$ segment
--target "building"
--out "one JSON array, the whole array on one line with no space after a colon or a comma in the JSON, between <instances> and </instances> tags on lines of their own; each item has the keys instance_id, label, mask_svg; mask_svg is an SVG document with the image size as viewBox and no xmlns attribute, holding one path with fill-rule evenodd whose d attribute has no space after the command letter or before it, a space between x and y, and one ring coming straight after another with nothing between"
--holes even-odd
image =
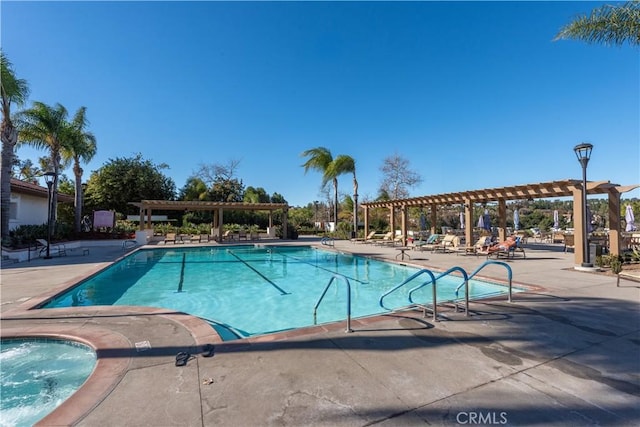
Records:
<instances>
[{"instance_id":1,"label":"building","mask_svg":"<svg viewBox=\"0 0 640 427\"><path fill-rule=\"evenodd\" d=\"M12 230L23 225L41 225L47 223L48 204L48 188L37 184L19 180L15 178L11 178L11 195L10 208L9 229ZM66 194L58 193L58 203L74 203L74 197Z\"/></svg>"}]
</instances>

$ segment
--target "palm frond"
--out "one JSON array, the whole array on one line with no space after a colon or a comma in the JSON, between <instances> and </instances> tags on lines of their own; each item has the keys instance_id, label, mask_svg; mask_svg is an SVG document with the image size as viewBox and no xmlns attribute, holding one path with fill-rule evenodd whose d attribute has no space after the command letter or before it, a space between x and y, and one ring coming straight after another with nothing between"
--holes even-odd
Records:
<instances>
[{"instance_id":1,"label":"palm frond","mask_svg":"<svg viewBox=\"0 0 640 427\"><path fill-rule=\"evenodd\" d=\"M626 3L620 6L607 5L594 9L589 16L580 16L570 23L562 28L559 33L555 36L554 40L567 39L572 39L584 41L588 43L599 43L607 45L622 45L626 42L633 46L640 46L640 1L635 0Z\"/></svg>"}]
</instances>

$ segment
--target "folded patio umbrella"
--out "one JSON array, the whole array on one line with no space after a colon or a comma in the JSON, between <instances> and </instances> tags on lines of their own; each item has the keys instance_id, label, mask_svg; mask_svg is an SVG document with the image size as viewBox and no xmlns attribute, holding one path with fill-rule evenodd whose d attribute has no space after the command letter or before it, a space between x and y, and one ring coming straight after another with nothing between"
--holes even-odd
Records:
<instances>
[{"instance_id":1,"label":"folded patio umbrella","mask_svg":"<svg viewBox=\"0 0 640 427\"><path fill-rule=\"evenodd\" d=\"M555 230L559 229L559 217L558 210L554 210L553 214L553 218L554 222L553 227Z\"/></svg>"},{"instance_id":2,"label":"folded patio umbrella","mask_svg":"<svg viewBox=\"0 0 640 427\"><path fill-rule=\"evenodd\" d=\"M636 231L635 220L633 210L630 204L626 206L625 218L626 224L625 231L629 232L634 231Z\"/></svg>"},{"instance_id":3,"label":"folded patio umbrella","mask_svg":"<svg viewBox=\"0 0 640 427\"><path fill-rule=\"evenodd\" d=\"M459 215L460 223L460 229L464 229L465 227L464 217L464 213L462 212L461 211Z\"/></svg>"},{"instance_id":4,"label":"folded patio umbrella","mask_svg":"<svg viewBox=\"0 0 640 427\"><path fill-rule=\"evenodd\" d=\"M515 209L513 214L514 216L514 228L515 230L519 230L520 226L520 222L519 213L518 209Z\"/></svg>"}]
</instances>

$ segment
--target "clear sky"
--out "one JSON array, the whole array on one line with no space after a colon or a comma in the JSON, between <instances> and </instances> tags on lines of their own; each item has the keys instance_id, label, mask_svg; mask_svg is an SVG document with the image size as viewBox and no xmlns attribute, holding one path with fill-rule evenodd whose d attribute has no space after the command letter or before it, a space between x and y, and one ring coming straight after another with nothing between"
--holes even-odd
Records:
<instances>
[{"instance_id":1,"label":"clear sky","mask_svg":"<svg viewBox=\"0 0 640 427\"><path fill-rule=\"evenodd\" d=\"M173 178L179 190L200 165L241 160L236 174L246 186L263 187L270 195L277 191L294 207L321 199L319 172L304 173L302 151L324 145L335 155L346 154L356 159L360 201L376 198L382 177L380 170L384 158L396 154L410 160L410 168L420 174L424 182L410 191L417 196L583 177L572 148L585 140L594 145L587 178L622 184L640 184L640 62L638 48L591 45L576 41L552 41L559 29L577 15L589 12L603 2L175 2L1 2L1 43L18 76L29 81L32 101L63 104L71 114L84 105L98 144L98 154L85 168L85 179L108 160L142 153L144 159L171 166L164 173ZM46 153L22 146L17 156L35 161ZM352 193L351 175L339 177L339 191ZM640 197L638 189L622 197Z\"/></svg>"}]
</instances>

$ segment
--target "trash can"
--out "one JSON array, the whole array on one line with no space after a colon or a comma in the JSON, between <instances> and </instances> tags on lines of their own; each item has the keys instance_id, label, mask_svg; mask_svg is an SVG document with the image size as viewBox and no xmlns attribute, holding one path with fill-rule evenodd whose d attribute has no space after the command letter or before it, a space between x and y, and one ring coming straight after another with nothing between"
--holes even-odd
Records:
<instances>
[{"instance_id":1,"label":"trash can","mask_svg":"<svg viewBox=\"0 0 640 427\"><path fill-rule=\"evenodd\" d=\"M589 248L590 261L593 262L595 261L596 257L604 255L603 254L603 246L600 244L591 244L590 243Z\"/></svg>"}]
</instances>

